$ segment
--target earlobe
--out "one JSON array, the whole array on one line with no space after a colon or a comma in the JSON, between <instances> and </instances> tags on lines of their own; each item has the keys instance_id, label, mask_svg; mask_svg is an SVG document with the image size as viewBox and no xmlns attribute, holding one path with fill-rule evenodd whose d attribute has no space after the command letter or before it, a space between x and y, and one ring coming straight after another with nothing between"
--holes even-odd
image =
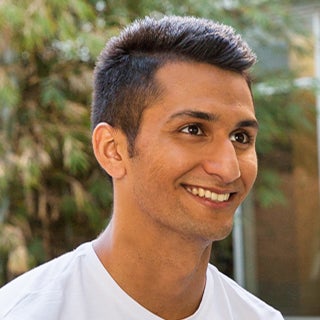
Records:
<instances>
[{"instance_id":1,"label":"earlobe","mask_svg":"<svg viewBox=\"0 0 320 320\"><path fill-rule=\"evenodd\" d=\"M116 179L122 178L126 174L125 166L121 152L121 148L119 144L118 137L119 133L117 129L106 123L102 122L97 125L93 132L92 137L92 141L94 153L97 160L102 168L112 177Z\"/></svg>"}]
</instances>

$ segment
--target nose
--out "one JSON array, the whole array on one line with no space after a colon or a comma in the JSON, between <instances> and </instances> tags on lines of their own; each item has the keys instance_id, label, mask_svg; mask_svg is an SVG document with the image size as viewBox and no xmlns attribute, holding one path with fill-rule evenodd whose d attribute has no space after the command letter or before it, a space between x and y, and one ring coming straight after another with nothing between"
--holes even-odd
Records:
<instances>
[{"instance_id":1,"label":"nose","mask_svg":"<svg viewBox=\"0 0 320 320\"><path fill-rule=\"evenodd\" d=\"M236 151L233 144L230 140L226 140L228 141L214 143L214 145L207 146L207 149L205 153L206 156L202 163L203 168L207 174L216 176L220 179L223 184L228 184L240 178L241 174L240 168L239 161Z\"/></svg>"}]
</instances>

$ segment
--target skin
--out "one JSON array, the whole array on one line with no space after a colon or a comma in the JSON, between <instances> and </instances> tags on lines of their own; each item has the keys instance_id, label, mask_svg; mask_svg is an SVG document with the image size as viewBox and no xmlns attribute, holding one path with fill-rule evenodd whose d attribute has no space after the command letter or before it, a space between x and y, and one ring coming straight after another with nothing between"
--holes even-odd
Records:
<instances>
[{"instance_id":1,"label":"skin","mask_svg":"<svg viewBox=\"0 0 320 320\"><path fill-rule=\"evenodd\" d=\"M255 149L255 140L258 128L251 94L245 79L239 74L206 64L193 62L168 63L156 72L156 80L163 90L162 98L144 111L140 128L135 144L135 157L129 158L127 151L127 139L121 131L105 123L99 124L93 134L93 146L96 157L102 167L113 177L114 197L114 208L113 217L108 227L94 243L94 248L103 265L122 288L139 303L164 319L182 319L194 313L199 306L205 285L207 266L213 241L221 240L229 234L232 228L235 210L248 194L254 182L257 172L257 161ZM206 190L215 200L218 195L226 201L211 200L202 196Z\"/></svg>"}]
</instances>

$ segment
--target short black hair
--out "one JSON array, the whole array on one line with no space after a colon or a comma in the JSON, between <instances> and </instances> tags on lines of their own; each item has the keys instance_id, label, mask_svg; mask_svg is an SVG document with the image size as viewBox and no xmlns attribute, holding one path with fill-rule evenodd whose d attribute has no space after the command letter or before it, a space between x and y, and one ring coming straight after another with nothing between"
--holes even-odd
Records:
<instances>
[{"instance_id":1,"label":"short black hair","mask_svg":"<svg viewBox=\"0 0 320 320\"><path fill-rule=\"evenodd\" d=\"M129 155L133 156L135 139L138 133L143 110L160 96L160 91L154 79L155 72L166 63L174 61L189 61L206 63L242 74L250 87L251 79L247 70L256 62L256 56L239 34L236 34L232 27L207 19L192 17L166 16L159 19L148 17L134 22L123 30L118 37L112 37L101 53L95 68L94 77L94 87L92 111L92 129L100 122L106 122L113 126L122 130L128 138L128 149Z\"/></svg>"}]
</instances>

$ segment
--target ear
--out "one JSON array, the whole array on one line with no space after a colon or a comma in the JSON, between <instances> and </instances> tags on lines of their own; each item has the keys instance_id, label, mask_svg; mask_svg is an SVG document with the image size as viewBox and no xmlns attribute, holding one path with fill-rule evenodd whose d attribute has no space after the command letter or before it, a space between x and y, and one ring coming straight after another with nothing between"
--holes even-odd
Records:
<instances>
[{"instance_id":1,"label":"ear","mask_svg":"<svg viewBox=\"0 0 320 320\"><path fill-rule=\"evenodd\" d=\"M92 141L94 153L97 160L102 168L112 177L118 179L122 178L126 173L125 164L123 160L123 155L121 151L121 141L123 144L123 139L120 139L121 132L110 125L104 122L97 124L94 130L92 136Z\"/></svg>"}]
</instances>

